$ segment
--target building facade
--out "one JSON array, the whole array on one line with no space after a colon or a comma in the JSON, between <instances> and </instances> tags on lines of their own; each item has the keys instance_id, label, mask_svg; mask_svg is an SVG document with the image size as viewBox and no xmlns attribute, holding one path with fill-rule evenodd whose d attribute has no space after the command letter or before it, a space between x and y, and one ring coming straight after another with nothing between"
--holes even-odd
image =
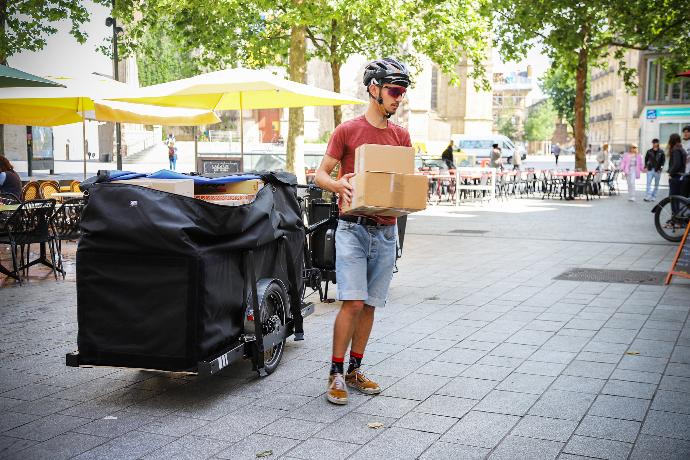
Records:
<instances>
[{"instance_id":1,"label":"building facade","mask_svg":"<svg viewBox=\"0 0 690 460\"><path fill-rule=\"evenodd\" d=\"M640 80L640 84L637 98L639 109L640 140L644 148L651 144L651 139L658 138L662 146L666 145L671 134L676 133L681 134L682 127L690 125L690 78L679 78L671 83L667 82L664 70L659 66L658 55L652 53L643 53L639 61L638 71Z\"/></svg>"},{"instance_id":2,"label":"building facade","mask_svg":"<svg viewBox=\"0 0 690 460\"><path fill-rule=\"evenodd\" d=\"M603 69L599 68L592 69L590 75L589 126L588 144L592 146L593 151L597 151L607 143L612 152L622 152L628 150L630 143L639 143L638 115L639 111L637 97L626 88L622 77L618 75L619 66L616 59L610 55ZM626 65L631 68L637 68L639 61L640 52L635 50L627 50L625 56Z\"/></svg>"},{"instance_id":3,"label":"building facade","mask_svg":"<svg viewBox=\"0 0 690 460\"><path fill-rule=\"evenodd\" d=\"M497 72L493 74L493 87L492 108L493 130L496 134L500 130L500 125L504 122L509 122L514 126L516 139L521 139L524 135L524 124L527 118L528 112L528 107L532 105L536 87L536 83L532 77L532 67L528 65L526 71L510 72Z\"/></svg>"}]
</instances>

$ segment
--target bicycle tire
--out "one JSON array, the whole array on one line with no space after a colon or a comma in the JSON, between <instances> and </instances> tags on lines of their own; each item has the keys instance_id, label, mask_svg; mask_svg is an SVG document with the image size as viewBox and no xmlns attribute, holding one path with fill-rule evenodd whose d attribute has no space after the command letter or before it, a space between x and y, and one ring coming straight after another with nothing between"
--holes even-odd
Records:
<instances>
[{"instance_id":1,"label":"bicycle tire","mask_svg":"<svg viewBox=\"0 0 690 460\"><path fill-rule=\"evenodd\" d=\"M672 200L681 202L679 210L676 214L687 213L690 208L690 201L684 197L678 196L670 196L663 199L655 206L654 215L654 221L657 232L665 239L670 242L677 243L681 241L687 222L687 217L683 222L679 222L676 226L676 217L671 208Z\"/></svg>"}]
</instances>

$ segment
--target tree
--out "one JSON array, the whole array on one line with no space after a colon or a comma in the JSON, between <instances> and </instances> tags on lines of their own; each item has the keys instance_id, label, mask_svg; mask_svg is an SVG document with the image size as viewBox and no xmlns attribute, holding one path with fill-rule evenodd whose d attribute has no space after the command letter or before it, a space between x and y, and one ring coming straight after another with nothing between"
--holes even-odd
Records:
<instances>
[{"instance_id":1,"label":"tree","mask_svg":"<svg viewBox=\"0 0 690 460\"><path fill-rule=\"evenodd\" d=\"M529 113L524 128L526 141L543 141L551 139L556 127L556 120L557 112L554 108L551 100L546 100Z\"/></svg>"},{"instance_id":2,"label":"tree","mask_svg":"<svg viewBox=\"0 0 690 460\"><path fill-rule=\"evenodd\" d=\"M497 30L493 40L505 59L514 60L524 57L528 49L539 40L556 67L562 67L575 74L574 128L576 152L576 169L586 168L585 149L587 79L590 67L601 65L610 54L618 60L620 74L630 88L634 87L635 70L627 67L624 58L625 49L660 50L664 55L661 64L672 72L681 67L690 64L690 49L687 45L687 35L684 31L688 20L686 0L583 0L576 2L568 0L543 0L539 2L528 0L489 0L488 5L496 16Z\"/></svg>"},{"instance_id":3,"label":"tree","mask_svg":"<svg viewBox=\"0 0 690 460\"><path fill-rule=\"evenodd\" d=\"M81 0L62 0L58 2L27 0L0 0L0 64L6 65L8 58L22 51L38 51L44 48L47 42L47 37L56 33L57 29L53 23L63 20L69 20L71 24L70 33L79 43L84 43L87 37L80 27L89 19L89 15ZM0 124L0 155L4 155L4 126ZM106 0L95 0L102 3Z\"/></svg>"},{"instance_id":4,"label":"tree","mask_svg":"<svg viewBox=\"0 0 690 460\"><path fill-rule=\"evenodd\" d=\"M137 62L139 81L142 86L148 86L193 76L199 73L199 68L195 60L191 58L190 53L181 49L175 37L169 34L166 27L157 24L149 28L143 33L140 45L135 52Z\"/></svg>"},{"instance_id":5,"label":"tree","mask_svg":"<svg viewBox=\"0 0 690 460\"><path fill-rule=\"evenodd\" d=\"M518 140L518 131L514 121L514 117L507 112L501 112L498 116L497 123L496 123L499 134L503 135L513 140Z\"/></svg>"},{"instance_id":6,"label":"tree","mask_svg":"<svg viewBox=\"0 0 690 460\"><path fill-rule=\"evenodd\" d=\"M575 74L567 69L562 67L553 66L545 73L540 82L541 89L550 99L552 107L557 113L559 118L565 119L574 131L575 119L575 109L574 111L576 88L576 83Z\"/></svg>"}]
</instances>

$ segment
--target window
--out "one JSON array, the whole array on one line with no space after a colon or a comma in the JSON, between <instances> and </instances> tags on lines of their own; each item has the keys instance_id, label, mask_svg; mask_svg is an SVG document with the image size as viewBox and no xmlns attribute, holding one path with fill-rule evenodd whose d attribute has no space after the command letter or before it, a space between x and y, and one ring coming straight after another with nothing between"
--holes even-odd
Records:
<instances>
[{"instance_id":1,"label":"window","mask_svg":"<svg viewBox=\"0 0 690 460\"><path fill-rule=\"evenodd\" d=\"M663 101L669 101L669 86L665 80L665 73L663 69L659 69L659 83L658 100Z\"/></svg>"},{"instance_id":2,"label":"window","mask_svg":"<svg viewBox=\"0 0 690 460\"><path fill-rule=\"evenodd\" d=\"M649 61L648 66L647 91L647 102L657 101L657 76L658 66L656 61Z\"/></svg>"},{"instance_id":3,"label":"window","mask_svg":"<svg viewBox=\"0 0 690 460\"><path fill-rule=\"evenodd\" d=\"M671 85L671 100L674 101L680 101L681 99L681 84L680 82L676 82Z\"/></svg>"},{"instance_id":4,"label":"window","mask_svg":"<svg viewBox=\"0 0 690 460\"><path fill-rule=\"evenodd\" d=\"M690 101L690 81L686 80L685 80L681 83L683 84L682 93L682 100L686 102Z\"/></svg>"},{"instance_id":5,"label":"window","mask_svg":"<svg viewBox=\"0 0 690 460\"><path fill-rule=\"evenodd\" d=\"M431 80L431 89L430 106L431 110L436 111L438 106L438 70L435 66L432 67Z\"/></svg>"}]
</instances>

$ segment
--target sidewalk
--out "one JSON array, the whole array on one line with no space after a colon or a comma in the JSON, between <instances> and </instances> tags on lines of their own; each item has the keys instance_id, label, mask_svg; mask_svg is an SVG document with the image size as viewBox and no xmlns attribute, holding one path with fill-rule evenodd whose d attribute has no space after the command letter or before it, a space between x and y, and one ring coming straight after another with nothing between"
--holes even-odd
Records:
<instances>
[{"instance_id":1,"label":"sidewalk","mask_svg":"<svg viewBox=\"0 0 690 460\"><path fill-rule=\"evenodd\" d=\"M283 360L275 374L259 381L246 362L208 379L143 371L107 369L71 369L64 366L64 354L76 348L76 305L74 276L62 281L37 275L25 286L0 288L0 326L3 330L0 363L0 458L198 458L253 459L257 457L307 459L342 458L369 459L562 458L690 458L690 280L676 279L668 286L554 279L571 268L667 272L676 248L654 232L650 203L626 201L625 195L593 201L511 200L493 205L439 206L410 217L399 271L394 277L389 304L379 311L364 361L366 373L386 389L376 397L351 394L348 406L332 406L324 399L332 325L339 304L318 304L316 313L305 321L305 342L288 342ZM382 422L382 429L368 428L370 422Z\"/></svg>"}]
</instances>

